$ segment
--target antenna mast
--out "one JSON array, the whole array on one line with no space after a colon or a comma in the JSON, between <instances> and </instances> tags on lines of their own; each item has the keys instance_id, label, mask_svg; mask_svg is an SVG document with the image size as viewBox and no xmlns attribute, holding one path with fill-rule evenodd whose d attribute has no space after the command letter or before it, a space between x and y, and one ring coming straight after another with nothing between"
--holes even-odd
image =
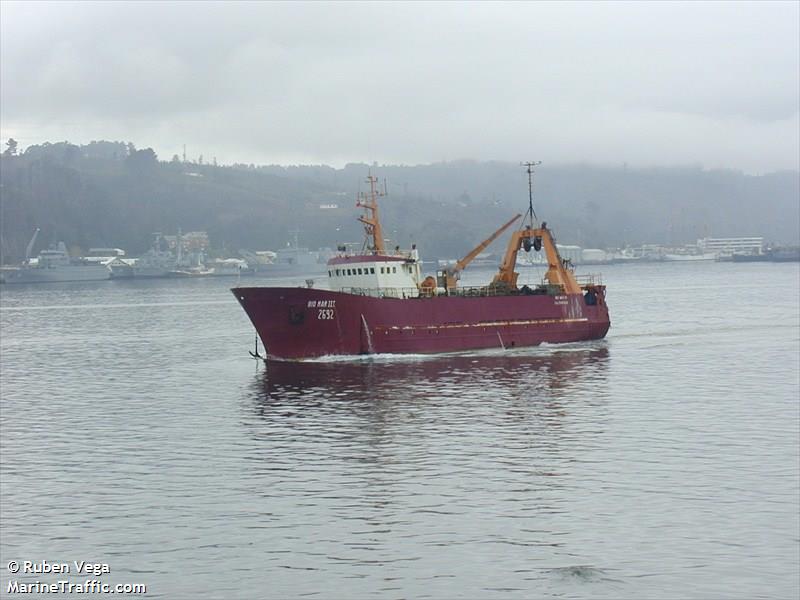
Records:
<instances>
[{"instance_id":1,"label":"antenna mast","mask_svg":"<svg viewBox=\"0 0 800 600\"><path fill-rule=\"evenodd\" d=\"M370 185L370 189L369 193L360 193L356 205L358 207L365 208L365 214L357 219L364 224L368 241L371 236L372 240L371 251L376 254L385 254L383 235L378 213L378 207L377 198L387 195L377 189L378 178L371 175L371 172L366 180Z\"/></svg>"},{"instance_id":2,"label":"antenna mast","mask_svg":"<svg viewBox=\"0 0 800 600\"><path fill-rule=\"evenodd\" d=\"M532 201L532 183L534 170L533 168L543 163L540 161L530 161L528 162L521 163L521 166L526 166L527 170L529 186L529 208L528 215L530 219L529 224L532 229L533 227L533 220L535 219L538 225L538 217L534 211Z\"/></svg>"}]
</instances>

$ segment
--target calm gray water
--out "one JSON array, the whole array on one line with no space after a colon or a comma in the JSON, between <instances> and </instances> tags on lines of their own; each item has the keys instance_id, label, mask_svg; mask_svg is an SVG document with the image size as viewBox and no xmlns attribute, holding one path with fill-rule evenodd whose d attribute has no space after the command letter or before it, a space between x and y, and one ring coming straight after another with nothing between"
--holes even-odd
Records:
<instances>
[{"instance_id":1,"label":"calm gray water","mask_svg":"<svg viewBox=\"0 0 800 600\"><path fill-rule=\"evenodd\" d=\"M180 598L797 598L800 591L800 272L797 264L709 264L603 266L612 316L610 336L601 342L434 357L386 357L265 366L249 358L254 333L228 288L234 280L122 282L3 287L0 306L0 586L5 597L9 580L55 582L61 575L10 576L7 561L96 561L111 566L104 583L146 583L149 597ZM469 276L478 284L491 274L478 271Z\"/></svg>"}]
</instances>

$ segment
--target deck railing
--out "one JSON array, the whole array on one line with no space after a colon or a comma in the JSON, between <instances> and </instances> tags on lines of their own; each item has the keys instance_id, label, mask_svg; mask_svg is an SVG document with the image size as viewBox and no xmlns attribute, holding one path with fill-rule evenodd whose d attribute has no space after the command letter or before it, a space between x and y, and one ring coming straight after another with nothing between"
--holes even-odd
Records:
<instances>
[{"instance_id":1,"label":"deck railing","mask_svg":"<svg viewBox=\"0 0 800 600\"><path fill-rule=\"evenodd\" d=\"M587 285L602 285L602 275L598 273L592 273L590 274L584 274L575 276L576 281L582 286Z\"/></svg>"},{"instance_id":2,"label":"deck railing","mask_svg":"<svg viewBox=\"0 0 800 600\"><path fill-rule=\"evenodd\" d=\"M341 288L342 292L363 296L382 298L406 299L411 298L429 298L435 295L440 296L446 295L456 297L487 297L517 295L526 295L525 291L510 292L506 289L487 286L466 286L451 290L449 294L445 294L441 289L436 293L430 290L413 288L392 287L378 288L361 288L355 287Z\"/></svg>"},{"instance_id":3,"label":"deck railing","mask_svg":"<svg viewBox=\"0 0 800 600\"><path fill-rule=\"evenodd\" d=\"M348 293L356 295L383 298L395 298L402 299L419 297L421 293L419 289L415 287L388 287L376 288L346 287L341 289L342 292Z\"/></svg>"},{"instance_id":4,"label":"deck railing","mask_svg":"<svg viewBox=\"0 0 800 600\"><path fill-rule=\"evenodd\" d=\"M435 295L445 295L461 297L485 297L549 293L549 295L557 295L561 293L560 286L550 286L544 279L542 285L552 288L544 292L539 290L534 292L532 287L527 293L522 288L518 291L512 292L502 288L487 286L471 286L459 287L447 294L439 290L438 294L424 288L420 289L413 287L389 287L377 288L345 287L339 289L343 292L355 295L379 298L407 299L412 298L429 298ZM588 274L576 276L576 280L581 287L596 285L602 285L602 277L598 274Z\"/></svg>"}]
</instances>

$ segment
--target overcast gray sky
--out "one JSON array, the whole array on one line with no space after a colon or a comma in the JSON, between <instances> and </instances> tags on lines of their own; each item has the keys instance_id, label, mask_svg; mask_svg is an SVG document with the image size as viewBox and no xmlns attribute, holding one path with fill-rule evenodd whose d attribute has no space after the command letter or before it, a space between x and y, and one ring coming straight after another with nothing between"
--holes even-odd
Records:
<instances>
[{"instance_id":1,"label":"overcast gray sky","mask_svg":"<svg viewBox=\"0 0 800 600\"><path fill-rule=\"evenodd\" d=\"M163 160L183 151L223 162L344 164L359 161L413 164L460 159L662 165L690 164L741 169L753 173L800 167L800 2L472 3L237 3L1 2L0 13L0 135L17 139L21 146L62 139L81 144L96 139L133 141L139 147L152 146Z\"/></svg>"}]
</instances>

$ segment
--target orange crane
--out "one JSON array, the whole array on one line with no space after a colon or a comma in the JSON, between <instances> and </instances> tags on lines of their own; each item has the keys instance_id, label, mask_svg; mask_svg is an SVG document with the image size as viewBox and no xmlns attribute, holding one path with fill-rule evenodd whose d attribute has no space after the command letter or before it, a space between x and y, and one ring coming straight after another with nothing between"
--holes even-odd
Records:
<instances>
[{"instance_id":1,"label":"orange crane","mask_svg":"<svg viewBox=\"0 0 800 600\"><path fill-rule=\"evenodd\" d=\"M529 209L525 216L530 218L529 224L523 229L517 230L512 235L498 273L489 286L499 291L516 291L518 275L515 271L517 256L521 246L527 252L534 248L537 252L544 248L548 263L548 270L545 277L550 285L559 287L564 294L581 294L581 288L575 278L571 264L561 258L554 239L545 222L534 228L534 218L538 222L538 218L533 208L532 196L534 167L540 165L541 161L522 163L527 169L529 188Z\"/></svg>"},{"instance_id":2,"label":"orange crane","mask_svg":"<svg viewBox=\"0 0 800 600\"><path fill-rule=\"evenodd\" d=\"M498 273L493 279L491 287L516 290L518 274L514 271L518 252L522 246L528 252L532 247L537 250L544 248L548 263L548 270L545 277L551 285L560 286L565 294L580 294L581 290L567 261L561 259L554 240L544 221L540 227L534 228L529 226L513 233L509 243Z\"/></svg>"},{"instance_id":3,"label":"orange crane","mask_svg":"<svg viewBox=\"0 0 800 600\"><path fill-rule=\"evenodd\" d=\"M518 219L523 215L517 214L477 246L461 259L453 266L447 268L442 271L442 276L444 280L444 287L448 293L457 287L457 283L460 278L460 273L487 247L509 227Z\"/></svg>"}]
</instances>

